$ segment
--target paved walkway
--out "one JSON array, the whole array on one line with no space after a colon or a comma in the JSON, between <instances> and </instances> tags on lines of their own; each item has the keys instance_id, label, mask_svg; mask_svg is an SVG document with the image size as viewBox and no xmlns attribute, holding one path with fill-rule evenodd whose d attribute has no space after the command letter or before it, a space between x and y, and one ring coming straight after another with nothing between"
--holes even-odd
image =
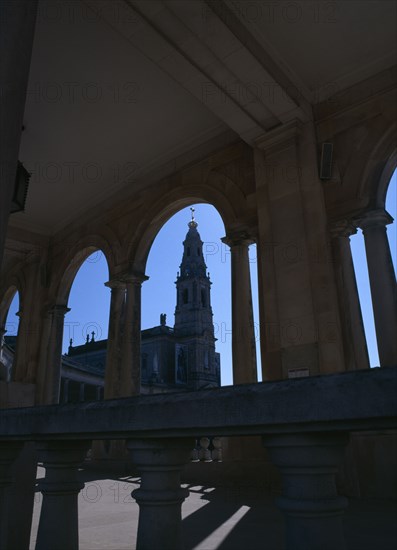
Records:
<instances>
[{"instance_id":1,"label":"paved walkway","mask_svg":"<svg viewBox=\"0 0 397 550\"><path fill-rule=\"evenodd\" d=\"M219 488L184 485L190 489L190 495L182 507L185 550L283 550L283 518L273 503L273 497L268 496L253 488ZM90 479L79 497L80 537L80 550L135 550L138 515L138 506L129 494L138 486L138 478L104 479ZM397 550L397 504L390 501L378 500L352 500L345 516L345 528L348 545L348 550ZM36 492L31 546L32 550L34 546L41 503L41 494ZM39 477L43 476L43 469L39 469Z\"/></svg>"}]
</instances>

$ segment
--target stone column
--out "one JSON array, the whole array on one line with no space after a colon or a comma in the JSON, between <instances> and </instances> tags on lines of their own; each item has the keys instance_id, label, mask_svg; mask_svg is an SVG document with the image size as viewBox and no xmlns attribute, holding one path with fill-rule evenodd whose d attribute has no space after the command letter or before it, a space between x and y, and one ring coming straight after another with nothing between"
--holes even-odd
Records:
<instances>
[{"instance_id":1,"label":"stone column","mask_svg":"<svg viewBox=\"0 0 397 550\"><path fill-rule=\"evenodd\" d=\"M89 447L88 441L55 441L38 444L39 461L43 462L46 472L45 478L39 482L39 488L43 495L36 545L36 550L78 550L78 493L85 486L78 478L78 467L82 462Z\"/></svg>"},{"instance_id":2,"label":"stone column","mask_svg":"<svg viewBox=\"0 0 397 550\"><path fill-rule=\"evenodd\" d=\"M28 334L28 329L26 321L26 316L24 315L24 311L20 308L16 315L19 319L15 351L13 360L11 377L12 381L16 382L20 382L24 380L25 373L26 369L26 346Z\"/></svg>"},{"instance_id":3,"label":"stone column","mask_svg":"<svg viewBox=\"0 0 397 550\"><path fill-rule=\"evenodd\" d=\"M0 326L0 379L7 381L8 381L9 377L9 375L8 371L3 364L3 347L5 342L4 337L7 331L4 326Z\"/></svg>"},{"instance_id":4,"label":"stone column","mask_svg":"<svg viewBox=\"0 0 397 550\"><path fill-rule=\"evenodd\" d=\"M260 275L261 339L263 374L263 380L275 380L296 375L297 369L311 375L330 373L345 370L343 345L334 270L330 260L329 231L324 199L324 189L318 177L317 145L314 125L308 120L304 125L297 119L269 131L256 142L257 148L254 152L257 203L259 263Z\"/></svg>"},{"instance_id":5,"label":"stone column","mask_svg":"<svg viewBox=\"0 0 397 550\"><path fill-rule=\"evenodd\" d=\"M286 550L346 550L346 545L343 530L342 515L347 505L347 498L337 496L335 479L339 464L342 460L345 447L348 441L348 435L341 433L305 433L301 434L271 435L263 437L264 445L269 451L271 459L281 472L283 483L283 495L276 500L286 519Z\"/></svg>"},{"instance_id":6,"label":"stone column","mask_svg":"<svg viewBox=\"0 0 397 550\"><path fill-rule=\"evenodd\" d=\"M110 309L109 329L105 381L105 399L131 396L140 393L141 333L141 283L149 278L141 274L125 274L105 284L112 289Z\"/></svg>"},{"instance_id":7,"label":"stone column","mask_svg":"<svg viewBox=\"0 0 397 550\"><path fill-rule=\"evenodd\" d=\"M251 284L249 264L249 253L248 248L254 241L245 234L240 234L226 237L221 240L230 247L231 253L232 308L232 345L233 367L233 383L237 384L252 383L257 382L257 370L256 355L255 334L253 314Z\"/></svg>"},{"instance_id":8,"label":"stone column","mask_svg":"<svg viewBox=\"0 0 397 550\"><path fill-rule=\"evenodd\" d=\"M8 441L0 443L0 548L8 549L8 544L9 534L8 530L9 526L8 516L9 506L9 500L7 497L7 493L13 482L11 474L11 468L14 461L15 461L23 447L23 442L13 442Z\"/></svg>"},{"instance_id":9,"label":"stone column","mask_svg":"<svg viewBox=\"0 0 397 550\"><path fill-rule=\"evenodd\" d=\"M51 324L52 320L49 309L43 312L42 331L40 342L39 358L38 365L36 387L36 404L40 405L43 404L47 404L46 388L47 380L46 378L47 374L47 354L51 330Z\"/></svg>"},{"instance_id":10,"label":"stone column","mask_svg":"<svg viewBox=\"0 0 397 550\"><path fill-rule=\"evenodd\" d=\"M363 230L367 259L370 284L380 364L382 366L397 366L397 293L396 280L385 226L393 222L393 218L384 210L375 210L364 215L357 222L358 226Z\"/></svg>"},{"instance_id":11,"label":"stone column","mask_svg":"<svg viewBox=\"0 0 397 550\"><path fill-rule=\"evenodd\" d=\"M0 266L2 261L4 244L11 202L13 196L24 111L36 16L37 0L21 0L17 2L0 2L0 48L2 52L2 62L0 66L0 80L2 84L0 96L0 204Z\"/></svg>"},{"instance_id":12,"label":"stone column","mask_svg":"<svg viewBox=\"0 0 397 550\"><path fill-rule=\"evenodd\" d=\"M121 332L123 309L125 298L125 284L118 280L113 280L104 284L111 289L111 294L109 318L108 340L107 345L105 374L104 399L119 397L117 389L120 385L120 367L121 345Z\"/></svg>"},{"instance_id":13,"label":"stone column","mask_svg":"<svg viewBox=\"0 0 397 550\"><path fill-rule=\"evenodd\" d=\"M64 305L55 305L49 310L50 320L50 329L45 356L46 363L45 368L46 377L45 384L45 404L51 404L59 403L61 372L61 365L62 347L64 323L65 314L71 310Z\"/></svg>"},{"instance_id":14,"label":"stone column","mask_svg":"<svg viewBox=\"0 0 397 550\"><path fill-rule=\"evenodd\" d=\"M32 252L30 256L28 255L24 263L23 274L26 284L24 291L23 303L21 302L19 311L17 315L19 319L18 333L13 363L13 371L12 378L14 382L31 383L36 383L37 379L37 364L39 357L39 352L41 337L43 333L41 310L44 298L43 291L39 278L39 263L36 259L35 252Z\"/></svg>"},{"instance_id":15,"label":"stone column","mask_svg":"<svg viewBox=\"0 0 397 550\"><path fill-rule=\"evenodd\" d=\"M370 366L358 291L350 244L350 236L356 234L357 230L353 223L348 220L341 220L333 225L331 229L331 239L336 281L343 338L345 354L345 362L347 370L361 369L368 368Z\"/></svg>"},{"instance_id":16,"label":"stone column","mask_svg":"<svg viewBox=\"0 0 397 550\"><path fill-rule=\"evenodd\" d=\"M137 467L141 474L141 487L132 493L140 508L136 550L182 550L181 515L181 504L188 495L188 490L180 487L180 478L183 467L189 460L191 451L194 447L194 438L189 439L161 439L129 440L127 445L134 463Z\"/></svg>"},{"instance_id":17,"label":"stone column","mask_svg":"<svg viewBox=\"0 0 397 550\"><path fill-rule=\"evenodd\" d=\"M141 387L141 283L149 278L145 276L133 274L126 277L126 294L125 311L123 329L123 339L121 353L121 379L120 396L125 397L139 394Z\"/></svg>"}]
</instances>

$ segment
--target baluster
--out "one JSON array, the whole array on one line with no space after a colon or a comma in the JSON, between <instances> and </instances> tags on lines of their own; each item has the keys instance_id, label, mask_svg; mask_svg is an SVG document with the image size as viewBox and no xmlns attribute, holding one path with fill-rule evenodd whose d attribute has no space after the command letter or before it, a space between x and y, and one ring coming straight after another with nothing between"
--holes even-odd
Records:
<instances>
[{"instance_id":1,"label":"baluster","mask_svg":"<svg viewBox=\"0 0 397 550\"><path fill-rule=\"evenodd\" d=\"M193 439L148 439L146 440L129 440L127 445L133 461L141 475L141 487L131 493L140 507L137 542L136 550L182 550L181 520L181 504L188 495L188 490L181 488L180 478L183 467L189 460L189 456L193 443Z\"/></svg>"},{"instance_id":2,"label":"baluster","mask_svg":"<svg viewBox=\"0 0 397 550\"><path fill-rule=\"evenodd\" d=\"M210 462L212 461L211 457L211 453L209 449L210 441L208 437L201 437L200 440L200 445L201 447L199 455L201 460L205 462Z\"/></svg>"},{"instance_id":3,"label":"baluster","mask_svg":"<svg viewBox=\"0 0 397 550\"><path fill-rule=\"evenodd\" d=\"M7 544L8 534L8 508L6 496L7 492L14 481L11 476L10 473L13 462L15 461L23 447L23 442L14 442L6 441L0 443L0 548L8 548Z\"/></svg>"},{"instance_id":4,"label":"baluster","mask_svg":"<svg viewBox=\"0 0 397 550\"><path fill-rule=\"evenodd\" d=\"M39 482L39 488L43 496L36 546L36 550L78 550L78 494L85 484L78 479L78 468L84 459L90 444L86 441L53 441L37 444L39 462L43 462L46 471L45 478Z\"/></svg>"},{"instance_id":5,"label":"baluster","mask_svg":"<svg viewBox=\"0 0 397 550\"><path fill-rule=\"evenodd\" d=\"M277 499L277 504L286 516L286 550L345 550L346 546L343 532L342 515L347 505L347 499L337 495L335 478L348 440L347 434L318 433L305 434L271 435L264 437L264 445L269 451L271 459L281 472L283 480L283 489L282 496Z\"/></svg>"},{"instance_id":6,"label":"baluster","mask_svg":"<svg viewBox=\"0 0 397 550\"><path fill-rule=\"evenodd\" d=\"M191 454L191 462L200 462L199 453L200 448L199 439L196 439L195 442L195 446L192 451Z\"/></svg>"},{"instance_id":7,"label":"baluster","mask_svg":"<svg viewBox=\"0 0 397 550\"><path fill-rule=\"evenodd\" d=\"M218 462L222 462L222 442L220 437L214 437L212 441L212 444L214 448L212 452L212 458L213 460Z\"/></svg>"}]
</instances>

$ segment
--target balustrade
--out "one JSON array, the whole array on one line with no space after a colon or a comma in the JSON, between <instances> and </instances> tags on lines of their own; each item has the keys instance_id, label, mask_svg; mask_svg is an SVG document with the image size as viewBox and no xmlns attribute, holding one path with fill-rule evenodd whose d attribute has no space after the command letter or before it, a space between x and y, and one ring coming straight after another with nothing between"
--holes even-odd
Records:
<instances>
[{"instance_id":1,"label":"balustrade","mask_svg":"<svg viewBox=\"0 0 397 550\"><path fill-rule=\"evenodd\" d=\"M222 462L222 446L221 437L200 437L196 438L196 443L194 448L191 453L191 462Z\"/></svg>"},{"instance_id":2,"label":"balustrade","mask_svg":"<svg viewBox=\"0 0 397 550\"><path fill-rule=\"evenodd\" d=\"M286 517L287 550L344 549L345 545L341 518L348 501L337 495L335 477L350 431L396 428L395 397L397 390L397 368L358 371L341 374L191 392L187 395L177 394L142 396L97 402L3 410L0 419L0 506L1 548L7 549L7 507L4 503L4 494L11 482L8 472L24 441L37 441L39 458L46 470L45 478L38 483L43 495L36 550L78 550L77 496L83 485L79 478L78 467L84 458L91 440L127 440L132 460L142 475L141 487L132 493L140 508L137 544L137 550L177 550L182 548L181 527L181 505L189 492L181 487L180 476L198 433L209 434L199 439L200 449L196 448L198 460L221 460L219 433L226 436L261 435L272 460L280 470L284 481L282 496L277 501Z\"/></svg>"}]
</instances>

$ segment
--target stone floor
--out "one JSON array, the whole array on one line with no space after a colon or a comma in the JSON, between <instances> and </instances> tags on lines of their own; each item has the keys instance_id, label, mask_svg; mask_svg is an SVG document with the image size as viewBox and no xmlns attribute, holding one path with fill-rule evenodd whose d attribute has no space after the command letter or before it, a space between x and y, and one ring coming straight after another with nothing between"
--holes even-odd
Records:
<instances>
[{"instance_id":1,"label":"stone floor","mask_svg":"<svg viewBox=\"0 0 397 550\"><path fill-rule=\"evenodd\" d=\"M284 549L283 534L283 518L273 503L273 498L252 487L220 488L184 485L190 489L190 495L182 507L185 550L280 550ZM80 534L80 550L130 550L135 549L138 514L138 507L130 495L131 491L137 487L138 478L98 479L99 475L85 474L86 484L79 498ZM397 504L391 501L381 500L351 500L349 508L345 515L345 531L349 550L397 550ZM34 548L41 502L41 493L36 492L31 544L31 550ZM43 476L43 470L39 469L38 477Z\"/></svg>"}]
</instances>

